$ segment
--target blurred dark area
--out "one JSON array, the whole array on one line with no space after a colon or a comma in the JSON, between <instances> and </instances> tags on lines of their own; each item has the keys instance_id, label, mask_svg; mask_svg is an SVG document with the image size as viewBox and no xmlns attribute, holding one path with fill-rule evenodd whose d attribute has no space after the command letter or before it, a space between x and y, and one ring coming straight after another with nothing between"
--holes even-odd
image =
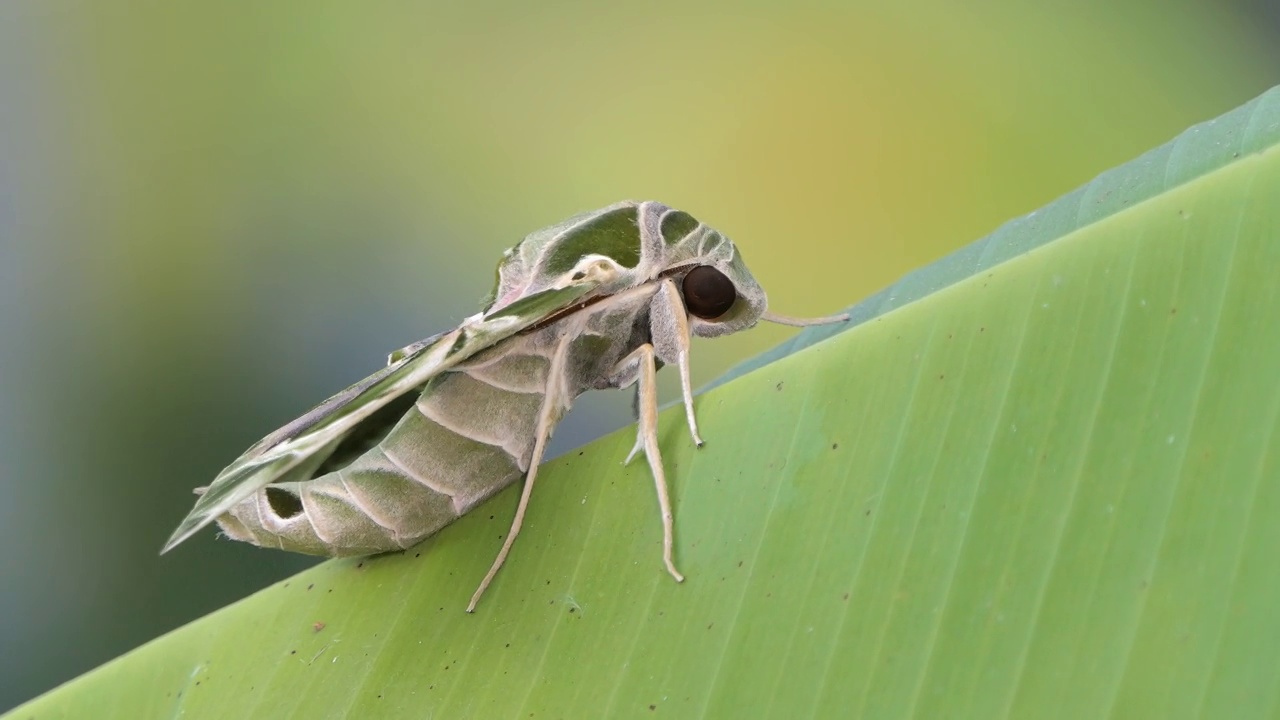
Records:
<instances>
[{"instance_id":1,"label":"blurred dark area","mask_svg":"<svg viewBox=\"0 0 1280 720\"><path fill-rule=\"evenodd\" d=\"M658 3L641 13L622 6L435 3L383 6L323 2L296 7L27 1L0 4L0 645L0 711L311 564L312 559L219 540L208 530L161 558L159 547L195 501L192 493L261 436L382 365L388 352L446 328L478 309L501 253L529 231L622 198L657 199L687 210L735 238L779 312L817 315L845 307L921 266L1280 82L1276 7L1258 2L1199 4L1134 0L1043 6L1003 0L978 6L911 0L891 8L871 3ZM554 452L574 447L630 422L628 394L588 395L556 434ZM784 329L765 329L696 345L697 384L789 335Z\"/></svg>"}]
</instances>

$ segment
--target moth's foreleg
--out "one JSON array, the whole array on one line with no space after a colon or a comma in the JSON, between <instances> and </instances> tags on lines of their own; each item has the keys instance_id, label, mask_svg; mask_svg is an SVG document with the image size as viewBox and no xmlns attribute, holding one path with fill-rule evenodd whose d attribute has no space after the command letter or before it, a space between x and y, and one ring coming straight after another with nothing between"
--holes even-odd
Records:
<instances>
[{"instance_id":1,"label":"moth's foreleg","mask_svg":"<svg viewBox=\"0 0 1280 720\"><path fill-rule=\"evenodd\" d=\"M687 422L693 440L698 447L702 447L704 443L699 434L694 409L689 366L690 342L690 330L688 320L688 312L673 280L663 280L650 306L650 320L652 341L658 357L665 362L674 362L678 367Z\"/></svg>"},{"instance_id":2,"label":"moth's foreleg","mask_svg":"<svg viewBox=\"0 0 1280 720\"><path fill-rule=\"evenodd\" d=\"M683 582L684 576L676 569L673 559L674 544L673 515L663 464L658 448L657 431L657 397L655 351L653 345L645 344L634 351L616 365L616 372L623 374L638 363L637 381L639 402L639 418L636 444L627 458L628 463L639 448L643 447L656 487L663 523L663 558L667 570L677 582Z\"/></svg>"}]
</instances>

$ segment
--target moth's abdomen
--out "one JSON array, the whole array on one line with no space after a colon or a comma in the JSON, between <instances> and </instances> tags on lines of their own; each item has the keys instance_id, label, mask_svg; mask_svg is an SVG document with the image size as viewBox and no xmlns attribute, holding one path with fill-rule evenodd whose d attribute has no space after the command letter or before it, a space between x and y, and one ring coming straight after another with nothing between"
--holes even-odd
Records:
<instances>
[{"instance_id":1,"label":"moth's abdomen","mask_svg":"<svg viewBox=\"0 0 1280 720\"><path fill-rule=\"evenodd\" d=\"M319 555L362 555L403 549L418 543L520 477L526 472L545 392L547 360L538 353L522 354L508 352L503 356L476 359L432 380L420 397L371 448L346 465L309 480L271 484L243 501L217 520L227 536L261 546Z\"/></svg>"}]
</instances>

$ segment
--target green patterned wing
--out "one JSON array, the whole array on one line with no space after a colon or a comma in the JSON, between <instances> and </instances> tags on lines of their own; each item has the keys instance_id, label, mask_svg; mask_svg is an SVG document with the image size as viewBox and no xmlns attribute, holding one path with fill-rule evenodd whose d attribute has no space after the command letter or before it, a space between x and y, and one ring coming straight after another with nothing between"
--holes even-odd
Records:
<instances>
[{"instance_id":1,"label":"green patterned wing","mask_svg":"<svg viewBox=\"0 0 1280 720\"><path fill-rule=\"evenodd\" d=\"M566 285L531 293L485 315L475 315L458 328L414 344L392 354L390 365L327 399L312 410L258 442L224 470L204 490L191 510L160 551L165 553L258 490L275 482L304 479L320 466L337 445L364 420L407 392L420 392L430 379L477 353L539 323L569 310L597 290L608 275L589 271L570 280Z\"/></svg>"}]
</instances>

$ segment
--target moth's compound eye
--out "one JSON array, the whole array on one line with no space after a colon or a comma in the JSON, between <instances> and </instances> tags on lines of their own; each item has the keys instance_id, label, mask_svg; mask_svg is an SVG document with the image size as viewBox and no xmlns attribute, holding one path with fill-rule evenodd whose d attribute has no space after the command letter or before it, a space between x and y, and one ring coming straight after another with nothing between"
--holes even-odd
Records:
<instances>
[{"instance_id":1,"label":"moth's compound eye","mask_svg":"<svg viewBox=\"0 0 1280 720\"><path fill-rule=\"evenodd\" d=\"M734 304L737 296L733 283L721 272L710 266L698 266L689 272L683 280L682 287L686 306L691 314L704 320L713 320L720 317L730 310Z\"/></svg>"}]
</instances>

